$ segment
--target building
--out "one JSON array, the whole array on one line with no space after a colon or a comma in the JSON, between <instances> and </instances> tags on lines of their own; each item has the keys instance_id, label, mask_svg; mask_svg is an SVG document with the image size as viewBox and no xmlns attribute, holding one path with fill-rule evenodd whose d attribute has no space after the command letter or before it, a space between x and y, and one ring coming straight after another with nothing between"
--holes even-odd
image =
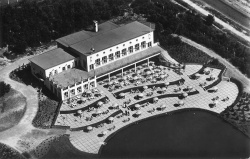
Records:
<instances>
[{"instance_id":1,"label":"building","mask_svg":"<svg viewBox=\"0 0 250 159\"><path fill-rule=\"evenodd\" d=\"M99 25L95 20L94 23L93 31L80 31L58 39L56 40L58 48L55 49L29 59L31 63L32 73L35 76L44 80L44 84L56 95L63 100L82 93L86 90L95 87L97 79L104 77L110 78L110 74L119 71L123 71L124 68L134 65L139 62L160 54L162 50L154 41L154 36L153 29L137 21L124 25L120 26L108 21Z\"/></svg>"}]
</instances>

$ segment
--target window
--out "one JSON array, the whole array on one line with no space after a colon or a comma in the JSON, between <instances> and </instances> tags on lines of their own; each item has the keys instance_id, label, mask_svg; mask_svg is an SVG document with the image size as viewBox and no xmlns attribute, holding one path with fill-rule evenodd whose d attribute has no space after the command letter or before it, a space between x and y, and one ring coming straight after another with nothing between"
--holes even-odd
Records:
<instances>
[{"instance_id":1,"label":"window","mask_svg":"<svg viewBox=\"0 0 250 159\"><path fill-rule=\"evenodd\" d=\"M107 56L103 56L105 57L102 57L102 61L103 63L107 63Z\"/></svg>"},{"instance_id":2,"label":"window","mask_svg":"<svg viewBox=\"0 0 250 159\"><path fill-rule=\"evenodd\" d=\"M68 92L65 92L64 94L64 98L68 98Z\"/></svg>"},{"instance_id":3,"label":"window","mask_svg":"<svg viewBox=\"0 0 250 159\"><path fill-rule=\"evenodd\" d=\"M117 51L115 54L116 58L120 58L120 51Z\"/></svg>"},{"instance_id":4,"label":"window","mask_svg":"<svg viewBox=\"0 0 250 159\"><path fill-rule=\"evenodd\" d=\"M110 61L114 60L113 53L109 54L109 61Z\"/></svg>"},{"instance_id":5,"label":"window","mask_svg":"<svg viewBox=\"0 0 250 159\"><path fill-rule=\"evenodd\" d=\"M136 44L135 47L135 51L138 51L139 49L139 44Z\"/></svg>"},{"instance_id":6,"label":"window","mask_svg":"<svg viewBox=\"0 0 250 159\"><path fill-rule=\"evenodd\" d=\"M130 46L129 49L129 53L133 53L133 46Z\"/></svg>"},{"instance_id":7,"label":"window","mask_svg":"<svg viewBox=\"0 0 250 159\"><path fill-rule=\"evenodd\" d=\"M92 88L95 87L95 82L93 80L90 84L91 89Z\"/></svg>"},{"instance_id":8,"label":"window","mask_svg":"<svg viewBox=\"0 0 250 159\"><path fill-rule=\"evenodd\" d=\"M126 49L123 49L122 52L122 56L125 56L127 53Z\"/></svg>"},{"instance_id":9,"label":"window","mask_svg":"<svg viewBox=\"0 0 250 159\"><path fill-rule=\"evenodd\" d=\"M90 64L90 70L93 70L94 68L94 64Z\"/></svg>"},{"instance_id":10,"label":"window","mask_svg":"<svg viewBox=\"0 0 250 159\"><path fill-rule=\"evenodd\" d=\"M69 65L66 67L71 68L71 66Z\"/></svg>"},{"instance_id":11,"label":"window","mask_svg":"<svg viewBox=\"0 0 250 159\"><path fill-rule=\"evenodd\" d=\"M146 42L144 40L142 43L141 41L141 46L142 48L146 48Z\"/></svg>"},{"instance_id":12,"label":"window","mask_svg":"<svg viewBox=\"0 0 250 159\"><path fill-rule=\"evenodd\" d=\"M82 89L80 85L77 89L77 93L83 92L82 91Z\"/></svg>"},{"instance_id":13,"label":"window","mask_svg":"<svg viewBox=\"0 0 250 159\"><path fill-rule=\"evenodd\" d=\"M62 67L62 70L65 70L65 67Z\"/></svg>"},{"instance_id":14,"label":"window","mask_svg":"<svg viewBox=\"0 0 250 159\"><path fill-rule=\"evenodd\" d=\"M100 59L99 58L95 60L96 67L97 66L101 65L100 64Z\"/></svg>"},{"instance_id":15,"label":"window","mask_svg":"<svg viewBox=\"0 0 250 159\"><path fill-rule=\"evenodd\" d=\"M85 84L84 87L84 89L88 89L88 84Z\"/></svg>"},{"instance_id":16,"label":"window","mask_svg":"<svg viewBox=\"0 0 250 159\"><path fill-rule=\"evenodd\" d=\"M59 71L55 70L55 74L59 73L57 72Z\"/></svg>"},{"instance_id":17,"label":"window","mask_svg":"<svg viewBox=\"0 0 250 159\"><path fill-rule=\"evenodd\" d=\"M70 91L72 95L75 95L75 89L71 89L71 91Z\"/></svg>"},{"instance_id":18,"label":"window","mask_svg":"<svg viewBox=\"0 0 250 159\"><path fill-rule=\"evenodd\" d=\"M148 44L148 47L151 47L152 45L152 43L150 41Z\"/></svg>"}]
</instances>

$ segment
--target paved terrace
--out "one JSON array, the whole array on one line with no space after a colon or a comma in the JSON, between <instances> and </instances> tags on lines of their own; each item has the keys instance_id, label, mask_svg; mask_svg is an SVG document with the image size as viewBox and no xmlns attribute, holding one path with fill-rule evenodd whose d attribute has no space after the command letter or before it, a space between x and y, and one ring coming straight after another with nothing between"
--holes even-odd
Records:
<instances>
[{"instance_id":1,"label":"paved terrace","mask_svg":"<svg viewBox=\"0 0 250 159\"><path fill-rule=\"evenodd\" d=\"M100 108L90 111L83 111L83 117L81 118L74 113L64 114L60 114L57 119L55 125L67 126L71 126L70 136L70 140L75 147L80 150L88 153L97 154L104 143L105 145L105 139L113 133L126 126L132 123L135 123L140 120L161 114L162 114L181 109L190 108L198 108L203 109L217 113L221 113L226 108L232 104L238 95L238 89L235 83L226 81L222 81L217 84L218 91L214 92L205 90L199 85L206 83L206 87L216 82L222 70L213 68L209 68L210 72L208 75L202 73L198 79L190 79L190 75L193 75L198 72L203 67L200 65L187 65L185 70L180 73L176 73L171 69L167 69L163 67L162 71L169 75L168 78L161 80L157 80L155 84L177 81L181 79L185 80L184 84L181 85L177 84L169 85L163 94L161 92L163 87L162 85L158 87L153 91L151 87L145 90L141 90L144 95L141 99L136 98L141 92L125 92L125 98L119 98L119 96L114 97L114 94L137 87L132 82L128 85L115 90L108 90L106 84L98 85L97 88L99 91L103 91L103 96L105 95L111 101L106 104L103 104ZM128 109L121 106L130 99L128 106L133 109ZM211 100L217 97L219 97L218 102L216 106L211 106L215 101ZM187 92L188 96L184 99L180 99L183 92ZM98 109L101 113L109 110L108 114L96 115ZM143 86L153 84L149 81L137 86ZM137 110L133 110L135 105L140 103L141 107ZM114 118L113 122L108 122L108 117L113 116ZM92 102L96 104L99 100L104 101L101 97ZM93 130L87 132L87 126L91 126ZM119 105L119 109L112 109L115 104ZM213 80L208 80L212 74L216 78ZM154 97L158 97L158 102L154 103L153 101ZM124 111L129 111L129 115L122 115ZM150 92L154 93L150 96L145 96ZM188 86L193 88L189 90L186 90ZM92 116L92 121L86 120ZM117 81L119 79L113 79L113 81ZM159 107L163 105L163 109ZM76 106L81 108L81 105ZM86 105L82 105L84 108ZM222 100L227 98L227 100ZM184 103L179 103L181 101Z\"/></svg>"}]
</instances>

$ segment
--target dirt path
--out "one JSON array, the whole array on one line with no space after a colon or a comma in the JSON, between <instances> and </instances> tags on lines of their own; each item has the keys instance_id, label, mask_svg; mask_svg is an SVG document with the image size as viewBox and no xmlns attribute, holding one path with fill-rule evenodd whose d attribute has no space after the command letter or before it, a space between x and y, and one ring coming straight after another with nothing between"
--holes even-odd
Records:
<instances>
[{"instance_id":1,"label":"dirt path","mask_svg":"<svg viewBox=\"0 0 250 159\"><path fill-rule=\"evenodd\" d=\"M38 110L38 96L37 92L32 86L28 86L24 84L15 81L9 78L9 73L13 70L24 64L28 64L29 60L27 60L33 56L27 56L12 63L8 65L1 69L0 70L0 80L2 80L9 84L10 84L13 89L17 90L25 96L27 101L27 108L25 113L23 117L19 123L15 126L2 132L0 132L0 142L1 142L14 148L20 152L23 152L23 150L18 143L19 140L24 138L28 134L32 134L33 131L40 132L44 134L49 134L48 136L44 135L40 137L38 136L36 139L36 144L43 141L44 139L53 135L62 133L63 132L51 129L41 129L35 128L32 124L32 122Z\"/></svg>"},{"instance_id":2,"label":"dirt path","mask_svg":"<svg viewBox=\"0 0 250 159\"><path fill-rule=\"evenodd\" d=\"M237 79L242 82L244 86L244 90L247 92L250 92L250 80L238 70L238 69L225 59L220 56L213 51L193 41L182 36L179 36L183 42L187 43L191 45L200 50L201 50L211 56L216 58L228 68L224 76L233 77ZM177 35L172 35L175 36Z\"/></svg>"},{"instance_id":3,"label":"dirt path","mask_svg":"<svg viewBox=\"0 0 250 159\"><path fill-rule=\"evenodd\" d=\"M234 34L241 37L247 41L250 42L250 37L241 32L240 32L234 28L230 25L221 20L215 16L213 17L215 17L215 21L221 25L226 29L231 31ZM209 12L197 5L191 1L189 0L182 0L187 3L195 9L201 13L205 15L211 14Z\"/></svg>"}]
</instances>

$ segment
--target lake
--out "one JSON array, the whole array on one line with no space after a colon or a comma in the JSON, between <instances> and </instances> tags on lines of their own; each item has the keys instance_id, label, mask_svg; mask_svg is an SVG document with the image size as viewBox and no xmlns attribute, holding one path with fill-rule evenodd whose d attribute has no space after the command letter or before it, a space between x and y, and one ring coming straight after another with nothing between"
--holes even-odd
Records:
<instances>
[{"instance_id":1,"label":"lake","mask_svg":"<svg viewBox=\"0 0 250 159\"><path fill-rule=\"evenodd\" d=\"M222 2L220 1L222 0L200 0L198 1L202 1L208 4L225 15L229 17L235 21L248 28L250 28L250 18L229 6Z\"/></svg>"},{"instance_id":2,"label":"lake","mask_svg":"<svg viewBox=\"0 0 250 159\"><path fill-rule=\"evenodd\" d=\"M195 157L227 157L246 157L250 156L250 140L242 133L216 115L210 112L194 109L196 110L188 110L176 112L172 115L166 115L153 118L132 125L126 128L121 130L108 140L106 144L101 151L100 158L116 158L120 157L131 158L170 158L175 157L179 158L188 157L194 158Z\"/></svg>"}]
</instances>

